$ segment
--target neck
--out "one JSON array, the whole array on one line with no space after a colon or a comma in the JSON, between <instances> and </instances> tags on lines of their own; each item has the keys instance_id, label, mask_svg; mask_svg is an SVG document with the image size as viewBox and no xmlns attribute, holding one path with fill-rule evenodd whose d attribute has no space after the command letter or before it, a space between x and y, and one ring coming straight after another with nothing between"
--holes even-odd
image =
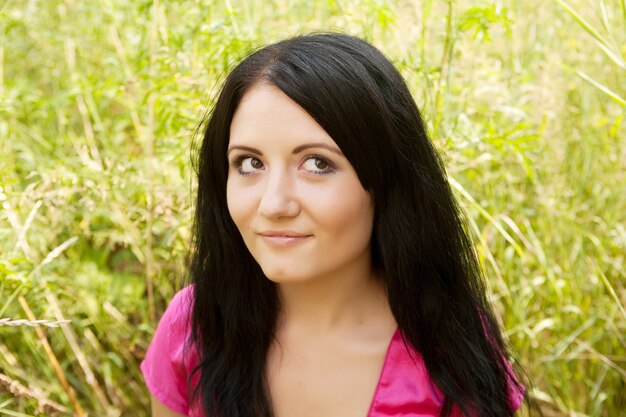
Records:
<instances>
[{"instance_id":1,"label":"neck","mask_svg":"<svg viewBox=\"0 0 626 417\"><path fill-rule=\"evenodd\" d=\"M330 275L319 277L302 282L279 284L278 291L281 307L280 327L289 328L296 327L310 334L323 335L373 324L377 321L389 320L391 315L382 281L376 275L370 265L358 266Z\"/></svg>"}]
</instances>

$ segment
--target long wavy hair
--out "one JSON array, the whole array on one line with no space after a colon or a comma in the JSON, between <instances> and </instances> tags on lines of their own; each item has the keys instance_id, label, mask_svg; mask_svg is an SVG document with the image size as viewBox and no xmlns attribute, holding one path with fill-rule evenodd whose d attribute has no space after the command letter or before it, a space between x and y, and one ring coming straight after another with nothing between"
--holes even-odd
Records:
<instances>
[{"instance_id":1,"label":"long wavy hair","mask_svg":"<svg viewBox=\"0 0 626 417\"><path fill-rule=\"evenodd\" d=\"M375 206L372 246L373 265L381 274L393 315L405 340L421 354L431 378L445 396L441 416L449 416L456 405L466 416L497 417L514 415L508 399L508 387L516 380L503 361L508 352L488 302L481 272L460 211L449 186L441 160L427 136L422 117L402 76L379 50L363 40L343 34L327 33L294 37L259 49L244 58L227 77L207 122L197 162L198 184L190 274L195 287L192 313L193 339L201 359L194 372L201 374L192 396L200 401L207 417L269 417L274 415L266 378L266 357L273 342L280 305L275 284L268 280L246 246L228 211L226 197L228 165L226 155L232 118L243 95L258 82L270 83L281 90L308 113L332 137L353 166L363 187L372 194Z\"/></svg>"}]
</instances>

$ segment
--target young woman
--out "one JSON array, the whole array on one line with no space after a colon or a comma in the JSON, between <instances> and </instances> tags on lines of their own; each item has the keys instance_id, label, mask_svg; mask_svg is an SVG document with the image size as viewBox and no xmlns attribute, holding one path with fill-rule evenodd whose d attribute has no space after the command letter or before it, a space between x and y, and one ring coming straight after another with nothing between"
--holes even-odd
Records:
<instances>
[{"instance_id":1,"label":"young woman","mask_svg":"<svg viewBox=\"0 0 626 417\"><path fill-rule=\"evenodd\" d=\"M198 163L198 190L191 270L193 284L176 295L162 318L142 367L153 401L153 416L270 417L513 416L525 393L506 359L507 350L486 298L480 270L439 157L427 137L421 115L401 75L381 53L365 41L342 34L316 34L288 39L258 50L243 60L228 76L207 124Z\"/></svg>"}]
</instances>

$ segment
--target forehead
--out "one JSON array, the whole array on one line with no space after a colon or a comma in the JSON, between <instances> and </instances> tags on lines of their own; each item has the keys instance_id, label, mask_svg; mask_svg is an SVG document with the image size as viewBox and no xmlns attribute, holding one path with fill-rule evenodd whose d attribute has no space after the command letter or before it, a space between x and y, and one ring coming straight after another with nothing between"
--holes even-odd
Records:
<instances>
[{"instance_id":1,"label":"forehead","mask_svg":"<svg viewBox=\"0 0 626 417\"><path fill-rule=\"evenodd\" d=\"M280 145L287 146L295 146L307 142L317 142L337 146L328 133L317 123L313 117L278 88L268 83L260 83L250 88L243 96L234 114L230 129L230 145L243 145L259 147Z\"/></svg>"}]
</instances>

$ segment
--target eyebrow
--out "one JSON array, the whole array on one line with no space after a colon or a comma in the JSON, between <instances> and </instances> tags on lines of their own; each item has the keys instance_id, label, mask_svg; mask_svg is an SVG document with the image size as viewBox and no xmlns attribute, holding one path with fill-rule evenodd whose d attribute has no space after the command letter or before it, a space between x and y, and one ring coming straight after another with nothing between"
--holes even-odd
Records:
<instances>
[{"instance_id":1,"label":"eyebrow","mask_svg":"<svg viewBox=\"0 0 626 417\"><path fill-rule=\"evenodd\" d=\"M297 154L303 151L304 150L312 148L323 148L335 153L339 155L339 156L343 156L343 154L339 148L323 143L308 143L310 144L305 144L298 146L293 150L292 154Z\"/></svg>"},{"instance_id":2,"label":"eyebrow","mask_svg":"<svg viewBox=\"0 0 626 417\"><path fill-rule=\"evenodd\" d=\"M297 154L307 149L314 148L323 148L335 153L343 157L341 150L336 147L322 143L309 143L307 144L300 145L293 149L293 154ZM263 153L259 150L255 148L247 146L241 145L234 145L229 147L227 151L227 156L234 150L240 150L253 153L263 157Z\"/></svg>"},{"instance_id":3,"label":"eyebrow","mask_svg":"<svg viewBox=\"0 0 626 417\"><path fill-rule=\"evenodd\" d=\"M231 151L236 150L240 150L248 152L254 153L260 156L263 156L263 153L259 150L255 148L247 146L239 145L233 145L228 148L227 153L227 158Z\"/></svg>"}]
</instances>

